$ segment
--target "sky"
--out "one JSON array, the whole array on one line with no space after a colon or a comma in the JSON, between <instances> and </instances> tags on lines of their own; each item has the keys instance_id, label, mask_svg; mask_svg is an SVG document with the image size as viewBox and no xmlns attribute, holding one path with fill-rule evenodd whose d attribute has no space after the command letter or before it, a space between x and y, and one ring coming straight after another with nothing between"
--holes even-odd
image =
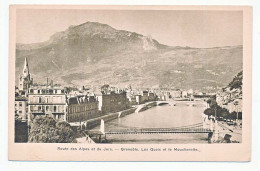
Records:
<instances>
[{"instance_id":1,"label":"sky","mask_svg":"<svg viewBox=\"0 0 260 171\"><path fill-rule=\"evenodd\" d=\"M161 43L170 46L186 46L202 48L243 45L243 13L240 11L205 11L161 10L102 10L58 9L18 9L16 15L16 43L25 43L25 44L42 42L48 40L54 33L66 30L70 25L78 25L89 21L107 24L116 29L130 31L142 34L146 36L149 35Z\"/></svg>"}]
</instances>

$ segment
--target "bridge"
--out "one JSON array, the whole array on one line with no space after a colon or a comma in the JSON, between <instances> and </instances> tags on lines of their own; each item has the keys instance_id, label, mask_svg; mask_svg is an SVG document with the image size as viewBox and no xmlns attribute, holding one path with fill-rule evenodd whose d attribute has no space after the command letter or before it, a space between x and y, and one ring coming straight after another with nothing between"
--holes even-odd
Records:
<instances>
[{"instance_id":1,"label":"bridge","mask_svg":"<svg viewBox=\"0 0 260 171\"><path fill-rule=\"evenodd\" d=\"M152 128L132 127L127 127L122 125L116 124L115 126L119 127L118 128L105 130L105 126L103 118L101 121L100 128L99 130L92 130L88 131L88 135L95 136L99 136L100 143L101 141L101 136L105 136L104 137L106 141L106 135L131 134L208 134L208 140L211 144L213 135L215 140L218 138L219 132L217 128L217 122L214 123L214 126L212 121L211 119L209 123L205 122L189 125L176 127L166 128Z\"/></svg>"},{"instance_id":2,"label":"bridge","mask_svg":"<svg viewBox=\"0 0 260 171\"><path fill-rule=\"evenodd\" d=\"M156 102L158 106L166 104L168 104L172 106L184 106L199 107L207 107L207 106L206 102L200 101L156 101Z\"/></svg>"},{"instance_id":3,"label":"bridge","mask_svg":"<svg viewBox=\"0 0 260 171\"><path fill-rule=\"evenodd\" d=\"M149 105L155 102L157 106L159 106L163 105L168 104L172 106L182 106L199 107L207 107L207 103L203 101L175 101L171 100L173 101L158 101L150 102L143 104L138 105L138 106L135 111L135 113L139 113L143 108L151 106Z\"/></svg>"},{"instance_id":4,"label":"bridge","mask_svg":"<svg viewBox=\"0 0 260 171\"><path fill-rule=\"evenodd\" d=\"M117 129L111 129L107 131L103 132L107 135L114 134L177 134L195 133L208 133L208 134L213 132L213 130L208 129L210 128L205 128L203 127L203 123L197 123L199 124L195 124L186 126L179 127L165 128L139 128L133 127L129 128Z\"/></svg>"}]
</instances>

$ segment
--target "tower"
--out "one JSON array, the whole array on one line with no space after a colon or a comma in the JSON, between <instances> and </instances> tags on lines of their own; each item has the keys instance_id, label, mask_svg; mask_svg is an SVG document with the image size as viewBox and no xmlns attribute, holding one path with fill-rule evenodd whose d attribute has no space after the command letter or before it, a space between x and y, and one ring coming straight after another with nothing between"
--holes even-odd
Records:
<instances>
[{"instance_id":1,"label":"tower","mask_svg":"<svg viewBox=\"0 0 260 171\"><path fill-rule=\"evenodd\" d=\"M27 58L25 58L24 65L23 69L22 74L19 75L19 86L18 86L20 91L27 91L29 87L33 84L33 78L32 80L31 75L29 71L29 67L28 63Z\"/></svg>"}]
</instances>

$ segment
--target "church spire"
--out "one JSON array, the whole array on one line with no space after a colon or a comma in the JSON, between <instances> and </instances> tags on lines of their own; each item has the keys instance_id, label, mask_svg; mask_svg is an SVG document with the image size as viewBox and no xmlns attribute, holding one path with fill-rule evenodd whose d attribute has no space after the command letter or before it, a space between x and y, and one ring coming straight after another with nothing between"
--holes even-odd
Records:
<instances>
[{"instance_id":1,"label":"church spire","mask_svg":"<svg viewBox=\"0 0 260 171\"><path fill-rule=\"evenodd\" d=\"M28 62L26 56L25 59L24 64L23 73L24 77L27 77L29 74L29 67Z\"/></svg>"}]
</instances>

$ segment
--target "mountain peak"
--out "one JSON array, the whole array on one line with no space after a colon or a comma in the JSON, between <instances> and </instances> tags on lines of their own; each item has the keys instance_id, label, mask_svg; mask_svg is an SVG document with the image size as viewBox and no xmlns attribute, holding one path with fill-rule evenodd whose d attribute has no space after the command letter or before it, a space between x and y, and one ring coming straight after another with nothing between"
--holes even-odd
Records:
<instances>
[{"instance_id":1,"label":"mountain peak","mask_svg":"<svg viewBox=\"0 0 260 171\"><path fill-rule=\"evenodd\" d=\"M79 25L74 26L70 26L67 30L75 29L78 30L88 30L90 33L90 31L95 32L101 32L112 31L116 31L116 29L115 29L110 26L106 24L104 24L97 22L92 22L88 21Z\"/></svg>"},{"instance_id":2,"label":"mountain peak","mask_svg":"<svg viewBox=\"0 0 260 171\"><path fill-rule=\"evenodd\" d=\"M131 50L153 51L161 48L165 48L166 46L161 44L155 40L150 36L144 36L140 34L133 32L122 30L118 30L108 25L97 22L92 22L88 21L79 25L72 25L64 31L58 32L52 35L49 40L41 43L23 45L21 44L17 45L17 49L22 50L28 50L37 49L50 46L57 45L66 44L79 45L78 50L80 50L80 47L85 47L83 48L89 47L90 53L98 50L100 52L101 49L106 52L111 51L115 51L116 49L121 50L126 49Z\"/></svg>"}]
</instances>

